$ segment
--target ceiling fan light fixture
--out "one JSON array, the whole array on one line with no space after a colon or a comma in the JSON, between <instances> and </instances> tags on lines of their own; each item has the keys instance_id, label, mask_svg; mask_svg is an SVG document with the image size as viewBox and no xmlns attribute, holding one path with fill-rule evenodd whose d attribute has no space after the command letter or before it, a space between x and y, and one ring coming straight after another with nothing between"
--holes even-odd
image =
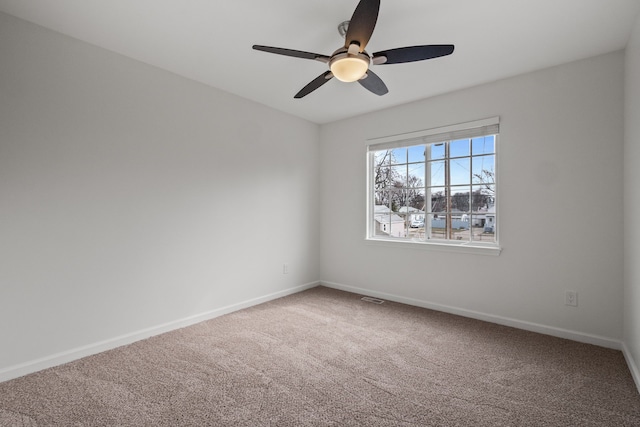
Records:
<instances>
[{"instance_id":1,"label":"ceiling fan light fixture","mask_svg":"<svg viewBox=\"0 0 640 427\"><path fill-rule=\"evenodd\" d=\"M368 55L363 54L351 55L353 54L343 53L345 54L340 54L333 57L329 64L332 74L339 80L345 82L353 82L361 79L367 72L370 62Z\"/></svg>"},{"instance_id":2,"label":"ceiling fan light fixture","mask_svg":"<svg viewBox=\"0 0 640 427\"><path fill-rule=\"evenodd\" d=\"M370 55L365 50L374 30L377 21L381 0L360 0L350 20L342 22L337 28L345 43L330 56L304 51L268 46L254 45L253 49L275 54L317 61L327 64L331 68L310 82L293 97L299 99L311 93L335 77L344 82L356 82L375 95L381 96L388 93L388 89L380 77L369 68L373 65L392 64L420 61L450 55L454 49L454 45L420 45L391 49L374 53Z\"/></svg>"}]
</instances>

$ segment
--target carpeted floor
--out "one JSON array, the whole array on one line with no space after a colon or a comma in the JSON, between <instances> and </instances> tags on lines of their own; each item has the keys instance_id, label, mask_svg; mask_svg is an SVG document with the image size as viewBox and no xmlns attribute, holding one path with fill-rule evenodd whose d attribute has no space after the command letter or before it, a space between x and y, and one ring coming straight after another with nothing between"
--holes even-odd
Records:
<instances>
[{"instance_id":1,"label":"carpeted floor","mask_svg":"<svg viewBox=\"0 0 640 427\"><path fill-rule=\"evenodd\" d=\"M468 426L640 426L640 399L621 352L395 303L374 304L361 301L358 295L320 287L100 354L0 384L0 426Z\"/></svg>"}]
</instances>

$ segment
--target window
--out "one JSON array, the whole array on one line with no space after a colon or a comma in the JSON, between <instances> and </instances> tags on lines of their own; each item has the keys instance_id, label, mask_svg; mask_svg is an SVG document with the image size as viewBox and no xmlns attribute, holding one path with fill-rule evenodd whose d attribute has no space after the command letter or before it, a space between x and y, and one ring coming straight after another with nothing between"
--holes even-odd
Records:
<instances>
[{"instance_id":1,"label":"window","mask_svg":"<svg viewBox=\"0 0 640 427\"><path fill-rule=\"evenodd\" d=\"M484 120L398 136L369 141L368 150L368 238L374 240L386 240L436 244L454 246L498 247L497 184L496 166L499 125L498 117Z\"/></svg>"}]
</instances>

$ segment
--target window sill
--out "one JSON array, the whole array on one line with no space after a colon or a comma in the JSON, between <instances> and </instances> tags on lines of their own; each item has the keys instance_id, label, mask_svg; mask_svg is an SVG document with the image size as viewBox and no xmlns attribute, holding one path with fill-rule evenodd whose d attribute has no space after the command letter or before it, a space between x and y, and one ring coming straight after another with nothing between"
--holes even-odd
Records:
<instances>
[{"instance_id":1,"label":"window sill","mask_svg":"<svg viewBox=\"0 0 640 427\"><path fill-rule=\"evenodd\" d=\"M472 254L494 256L499 256L501 252L502 248L496 245L488 245L476 244L467 242L463 243L453 243L434 241L427 241L405 240L372 237L366 239L366 243L377 246L382 245L397 248L402 248L424 250L450 252Z\"/></svg>"}]
</instances>

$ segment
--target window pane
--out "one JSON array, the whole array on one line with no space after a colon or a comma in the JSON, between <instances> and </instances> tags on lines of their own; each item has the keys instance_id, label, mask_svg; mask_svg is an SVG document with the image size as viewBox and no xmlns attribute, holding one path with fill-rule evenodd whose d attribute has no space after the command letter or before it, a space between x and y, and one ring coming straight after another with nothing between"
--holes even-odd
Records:
<instances>
[{"instance_id":1,"label":"window pane","mask_svg":"<svg viewBox=\"0 0 640 427\"><path fill-rule=\"evenodd\" d=\"M495 183L495 155L488 155L486 156L472 157L473 170L473 174L472 178L474 183L484 183L491 184Z\"/></svg>"},{"instance_id":2,"label":"window pane","mask_svg":"<svg viewBox=\"0 0 640 427\"><path fill-rule=\"evenodd\" d=\"M374 216L374 232L376 236L403 238L407 236L405 220L396 213L381 213Z\"/></svg>"},{"instance_id":3,"label":"window pane","mask_svg":"<svg viewBox=\"0 0 640 427\"><path fill-rule=\"evenodd\" d=\"M376 189L386 188L390 187L393 183L392 175L393 177L391 166L382 166L375 170L375 177L374 177L376 185Z\"/></svg>"},{"instance_id":4,"label":"window pane","mask_svg":"<svg viewBox=\"0 0 640 427\"><path fill-rule=\"evenodd\" d=\"M400 208L404 205L404 196L405 194L402 186L394 186L389 189L389 197L390 201L388 206L392 212L398 212Z\"/></svg>"},{"instance_id":5,"label":"window pane","mask_svg":"<svg viewBox=\"0 0 640 427\"><path fill-rule=\"evenodd\" d=\"M388 236L391 229L390 214L379 214L374 216L374 236Z\"/></svg>"},{"instance_id":6,"label":"window pane","mask_svg":"<svg viewBox=\"0 0 640 427\"><path fill-rule=\"evenodd\" d=\"M472 213L470 217L470 234L471 240L482 241L482 234L484 231L484 223L486 218L484 213Z\"/></svg>"},{"instance_id":7,"label":"window pane","mask_svg":"<svg viewBox=\"0 0 640 427\"><path fill-rule=\"evenodd\" d=\"M450 162L450 185L455 185L470 184L470 158L466 158L452 159Z\"/></svg>"},{"instance_id":8,"label":"window pane","mask_svg":"<svg viewBox=\"0 0 640 427\"><path fill-rule=\"evenodd\" d=\"M406 163L407 161L407 148L397 148L392 151L391 162L394 163Z\"/></svg>"},{"instance_id":9,"label":"window pane","mask_svg":"<svg viewBox=\"0 0 640 427\"><path fill-rule=\"evenodd\" d=\"M494 194L495 190L491 191L493 186L473 186L472 190L471 211L483 214L487 212L488 208L493 205L494 198Z\"/></svg>"},{"instance_id":10,"label":"window pane","mask_svg":"<svg viewBox=\"0 0 640 427\"><path fill-rule=\"evenodd\" d=\"M406 217L407 213L408 196L409 194L407 189L398 189L393 191L394 199L392 205L392 211L404 218Z\"/></svg>"},{"instance_id":11,"label":"window pane","mask_svg":"<svg viewBox=\"0 0 640 427\"><path fill-rule=\"evenodd\" d=\"M391 157L391 150L381 150L373 153L373 184L376 191L390 186L391 180L391 169L389 165Z\"/></svg>"},{"instance_id":12,"label":"window pane","mask_svg":"<svg viewBox=\"0 0 640 427\"><path fill-rule=\"evenodd\" d=\"M492 232L487 232L483 231L483 227L474 227L472 234L472 240L476 242L496 243L496 234Z\"/></svg>"},{"instance_id":13,"label":"window pane","mask_svg":"<svg viewBox=\"0 0 640 427\"><path fill-rule=\"evenodd\" d=\"M441 186L445 185L445 161L435 161L429 163L430 169L430 179L429 186Z\"/></svg>"},{"instance_id":14,"label":"window pane","mask_svg":"<svg viewBox=\"0 0 640 427\"><path fill-rule=\"evenodd\" d=\"M431 144L429 145L430 155L429 160L445 159L445 143L437 143L435 144Z\"/></svg>"},{"instance_id":15,"label":"window pane","mask_svg":"<svg viewBox=\"0 0 640 427\"><path fill-rule=\"evenodd\" d=\"M470 229L468 219L464 220L453 218L452 221L452 227L449 236L450 239L460 241L470 241Z\"/></svg>"},{"instance_id":16,"label":"window pane","mask_svg":"<svg viewBox=\"0 0 640 427\"><path fill-rule=\"evenodd\" d=\"M496 226L495 213L488 213L486 214L478 214L472 216L472 224L473 224L471 237L473 241L493 243L496 243Z\"/></svg>"},{"instance_id":17,"label":"window pane","mask_svg":"<svg viewBox=\"0 0 640 427\"><path fill-rule=\"evenodd\" d=\"M471 218L473 227L472 240L477 241L495 243L496 230L495 199L495 185L477 185L472 187L473 194L472 199L473 210Z\"/></svg>"},{"instance_id":18,"label":"window pane","mask_svg":"<svg viewBox=\"0 0 640 427\"><path fill-rule=\"evenodd\" d=\"M450 142L450 149L449 156L453 158L454 157L470 156L470 139L464 139L462 140L458 140Z\"/></svg>"},{"instance_id":19,"label":"window pane","mask_svg":"<svg viewBox=\"0 0 640 427\"><path fill-rule=\"evenodd\" d=\"M408 176L407 183L408 187L424 187L425 167L424 163L417 163L413 164L408 164Z\"/></svg>"},{"instance_id":20,"label":"window pane","mask_svg":"<svg viewBox=\"0 0 640 427\"><path fill-rule=\"evenodd\" d=\"M469 187L451 187L451 212L457 217L455 218L460 218L463 213L468 213L470 210L470 192Z\"/></svg>"},{"instance_id":21,"label":"window pane","mask_svg":"<svg viewBox=\"0 0 640 427\"><path fill-rule=\"evenodd\" d=\"M424 214L425 204L425 188L417 188L413 189L407 189L407 201L406 206L415 210L410 211L413 214Z\"/></svg>"},{"instance_id":22,"label":"window pane","mask_svg":"<svg viewBox=\"0 0 640 427\"><path fill-rule=\"evenodd\" d=\"M385 191L376 191L374 195L374 213L376 214L384 211L383 207L388 209L390 202L389 192Z\"/></svg>"},{"instance_id":23,"label":"window pane","mask_svg":"<svg viewBox=\"0 0 640 427\"><path fill-rule=\"evenodd\" d=\"M428 238L433 239L445 239L447 234L446 231L446 216L442 215L434 214L428 214L427 217L428 225L427 229L429 230Z\"/></svg>"},{"instance_id":24,"label":"window pane","mask_svg":"<svg viewBox=\"0 0 640 427\"><path fill-rule=\"evenodd\" d=\"M426 147L423 145L419 146L408 147L408 162L424 162L425 158L425 153Z\"/></svg>"},{"instance_id":25,"label":"window pane","mask_svg":"<svg viewBox=\"0 0 640 427\"><path fill-rule=\"evenodd\" d=\"M474 155L495 153L495 135L490 135L488 136L480 137L472 139L472 154Z\"/></svg>"},{"instance_id":26,"label":"window pane","mask_svg":"<svg viewBox=\"0 0 640 427\"><path fill-rule=\"evenodd\" d=\"M391 166L392 170L391 173L392 181L391 185L395 187L402 186L406 186L407 178L407 164L402 164L404 165Z\"/></svg>"},{"instance_id":27,"label":"window pane","mask_svg":"<svg viewBox=\"0 0 640 427\"><path fill-rule=\"evenodd\" d=\"M374 163L376 166L383 165L387 165L390 163L391 151L389 150L381 150L383 151L378 151L374 152Z\"/></svg>"},{"instance_id":28,"label":"window pane","mask_svg":"<svg viewBox=\"0 0 640 427\"><path fill-rule=\"evenodd\" d=\"M441 187L435 188L430 189L430 193L431 205L430 212L437 213L441 213L446 211L446 204L445 189Z\"/></svg>"},{"instance_id":29,"label":"window pane","mask_svg":"<svg viewBox=\"0 0 640 427\"><path fill-rule=\"evenodd\" d=\"M490 201L490 205L495 205L496 189L496 185L494 184L490 185L486 185L484 186L486 194L490 196L491 200Z\"/></svg>"},{"instance_id":30,"label":"window pane","mask_svg":"<svg viewBox=\"0 0 640 427\"><path fill-rule=\"evenodd\" d=\"M392 211L389 206L381 205L374 205L374 235L376 236L397 237L403 238L407 236L405 220L397 213Z\"/></svg>"},{"instance_id":31,"label":"window pane","mask_svg":"<svg viewBox=\"0 0 640 427\"><path fill-rule=\"evenodd\" d=\"M410 222L409 221L408 237L412 239L416 239L422 241L424 241L426 237L425 232L425 218L424 214L420 215L414 215Z\"/></svg>"}]
</instances>

